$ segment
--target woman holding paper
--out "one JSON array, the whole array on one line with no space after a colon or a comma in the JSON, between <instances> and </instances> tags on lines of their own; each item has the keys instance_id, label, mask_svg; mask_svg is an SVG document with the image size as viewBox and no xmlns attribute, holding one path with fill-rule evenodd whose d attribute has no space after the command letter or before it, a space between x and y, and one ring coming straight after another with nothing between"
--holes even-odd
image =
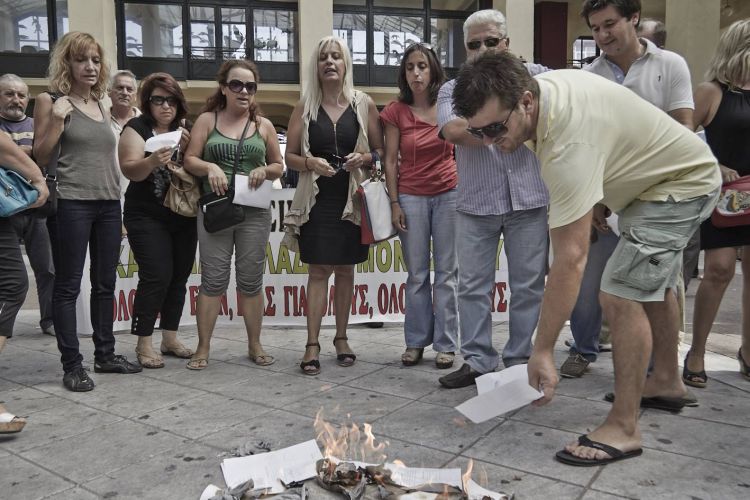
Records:
<instances>
[{"instance_id":1,"label":"woman holding paper","mask_svg":"<svg viewBox=\"0 0 750 500\"><path fill-rule=\"evenodd\" d=\"M436 354L435 363L438 369L447 369L453 365L458 332L457 277L457 264L455 235L457 170L452 145L439 137L437 127L437 96L444 79L444 72L433 49L423 44L413 44L405 50L400 67L398 81L400 92L398 100L389 104L381 113L385 129L385 152L384 163L388 191L391 201L393 224L399 232L408 270L406 286L406 310L404 326L406 349L400 358L403 364L409 366L420 362L425 348L431 345ZM434 287L430 280L431 258L434 259Z\"/></svg>"},{"instance_id":2,"label":"woman holding paper","mask_svg":"<svg viewBox=\"0 0 750 500\"><path fill-rule=\"evenodd\" d=\"M354 89L352 60L346 42L330 35L321 39L313 53L307 87L303 98L296 106L290 118L286 151L287 166L301 173L290 211L285 219L286 233L283 244L295 251L300 251L302 261L309 264L307 295L307 323L308 335L305 354L299 368L307 375L317 375L320 371L320 345L318 341L322 317L328 306L328 279L334 273L336 334L333 340L339 365L346 367L354 364L356 356L348 344L347 329L354 284L354 265L366 261L369 247L360 243L359 208L354 202L353 195L382 151L382 133L375 104L368 95Z\"/></svg>"},{"instance_id":3,"label":"woman holding paper","mask_svg":"<svg viewBox=\"0 0 750 500\"><path fill-rule=\"evenodd\" d=\"M179 161L191 136L186 128L180 127L187 113L187 105L180 86L170 74L154 73L143 80L140 87L139 100L142 114L128 122L122 132L119 144L119 161L122 172L130 181L125 197L123 218L131 248L137 263L139 280L133 306L131 333L139 338L134 352L143 368L163 368L162 354L188 359L193 353L176 338L186 294L186 284L193 266L197 241L195 218L182 216L164 206L165 195L170 185L170 167L180 166L172 161ZM158 315L162 334L160 352L153 350L152 335ZM150 144L154 142L164 143L154 151Z\"/></svg>"},{"instance_id":4,"label":"woman holding paper","mask_svg":"<svg viewBox=\"0 0 750 500\"><path fill-rule=\"evenodd\" d=\"M191 173L202 178L202 191L224 194L229 186L229 178L234 177L235 191L245 191L236 187L238 183L245 183L252 189L260 188L264 182L280 178L283 171L281 154L275 129L269 120L261 116L255 98L259 76L257 68L252 62L245 60L229 60L222 65L217 76L219 87L207 101L204 111L196 121L186 153L185 166ZM238 307L242 310L249 343L248 352L251 361L260 366L270 365L276 360L265 352L260 342L260 337L264 307L262 288L267 243L270 235L271 213L268 207L243 206L245 221L231 227L211 233L207 232L203 225L203 213L198 213L198 233L201 268L201 283L197 306L198 345L195 353L187 365L188 369L199 370L207 368L211 337L220 308L220 299L229 285L232 253L235 253L236 282L238 290ZM239 156L236 176L232 175L237 154ZM240 152L238 146L244 129L246 131Z\"/></svg>"},{"instance_id":5,"label":"woman holding paper","mask_svg":"<svg viewBox=\"0 0 750 500\"><path fill-rule=\"evenodd\" d=\"M53 319L64 372L63 383L68 390L79 392L93 390L95 385L84 368L77 334L76 303L80 291L87 250L90 255L91 292L90 313L94 345L94 371L123 374L140 372L142 368L121 355L116 355L113 328L114 293L121 237L120 177L116 160L116 139L110 127L109 109L101 103L106 93L109 71L102 47L90 34L70 31L58 41L50 54L49 75L50 92L37 95L34 112L35 134L33 153L38 165L48 165L51 158L57 157L58 203L56 217L47 218L56 273L53 294Z\"/></svg>"}]
</instances>

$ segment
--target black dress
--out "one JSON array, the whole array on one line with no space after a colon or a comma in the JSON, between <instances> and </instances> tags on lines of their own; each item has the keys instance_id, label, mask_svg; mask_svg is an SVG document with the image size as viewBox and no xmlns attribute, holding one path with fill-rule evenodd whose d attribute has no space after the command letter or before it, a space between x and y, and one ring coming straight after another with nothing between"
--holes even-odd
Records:
<instances>
[{"instance_id":1,"label":"black dress","mask_svg":"<svg viewBox=\"0 0 750 500\"><path fill-rule=\"evenodd\" d=\"M316 181L319 191L307 222L301 226L299 241L302 262L309 264L332 265L350 265L367 261L369 246L360 243L361 234L360 227L341 218L347 199L350 174L341 167L333 177L319 177ZM350 105L344 112L335 125L321 106L318 112L317 121L311 121L308 128L309 135L310 151L313 156L327 159L335 169L342 163L336 157L343 158L354 150L359 132L359 126L355 112Z\"/></svg>"},{"instance_id":2,"label":"black dress","mask_svg":"<svg viewBox=\"0 0 750 500\"><path fill-rule=\"evenodd\" d=\"M713 153L721 164L737 171L740 176L750 175L750 131L750 90L731 90L721 83L722 98L715 116L709 125L705 127L707 141ZM718 228L712 224L710 218L701 224L701 249L712 249L750 245L750 225L725 228Z\"/></svg>"}]
</instances>

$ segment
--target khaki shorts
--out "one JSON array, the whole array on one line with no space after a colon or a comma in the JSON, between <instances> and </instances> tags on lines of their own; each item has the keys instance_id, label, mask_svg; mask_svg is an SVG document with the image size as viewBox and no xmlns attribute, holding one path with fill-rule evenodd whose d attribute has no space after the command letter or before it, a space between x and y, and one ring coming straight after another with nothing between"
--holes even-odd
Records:
<instances>
[{"instance_id":1,"label":"khaki shorts","mask_svg":"<svg viewBox=\"0 0 750 500\"><path fill-rule=\"evenodd\" d=\"M664 300L666 289L673 288L682 272L682 252L702 221L709 217L718 200L719 190L711 194L677 202L670 198L664 202L655 202L635 200L619 213L620 239L604 270L600 290L615 296L639 302L656 302Z\"/></svg>"}]
</instances>

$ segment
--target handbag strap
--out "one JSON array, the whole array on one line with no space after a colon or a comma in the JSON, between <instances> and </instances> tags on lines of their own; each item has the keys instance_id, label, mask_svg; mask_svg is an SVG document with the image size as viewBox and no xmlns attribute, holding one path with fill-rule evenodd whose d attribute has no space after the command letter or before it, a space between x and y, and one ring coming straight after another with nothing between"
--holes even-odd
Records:
<instances>
[{"instance_id":1,"label":"handbag strap","mask_svg":"<svg viewBox=\"0 0 750 500\"><path fill-rule=\"evenodd\" d=\"M245 139L245 135L253 118L248 116L248 120L244 127L244 128L238 143L237 150L233 164L232 177L229 183L229 187L234 185L234 180L237 170L238 165L242 154L242 147Z\"/></svg>"}]
</instances>

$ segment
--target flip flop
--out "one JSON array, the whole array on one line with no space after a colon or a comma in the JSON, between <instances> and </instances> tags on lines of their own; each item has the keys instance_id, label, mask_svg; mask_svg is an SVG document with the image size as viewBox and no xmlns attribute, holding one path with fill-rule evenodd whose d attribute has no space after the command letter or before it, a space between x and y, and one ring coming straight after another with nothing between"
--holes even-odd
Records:
<instances>
[{"instance_id":1,"label":"flip flop","mask_svg":"<svg viewBox=\"0 0 750 500\"><path fill-rule=\"evenodd\" d=\"M254 363L259 366L266 366L271 365L276 362L274 356L265 353L261 354L256 354L251 351L248 351L248 355L250 360Z\"/></svg>"},{"instance_id":2,"label":"flip flop","mask_svg":"<svg viewBox=\"0 0 750 500\"><path fill-rule=\"evenodd\" d=\"M20 432L24 428L26 424L26 420L22 417L18 417L8 412L0 413L0 434L11 434Z\"/></svg>"},{"instance_id":3,"label":"flip flop","mask_svg":"<svg viewBox=\"0 0 750 500\"><path fill-rule=\"evenodd\" d=\"M208 365L208 359L204 358L192 358L186 363L186 368L192 370L201 370L205 369Z\"/></svg>"},{"instance_id":4,"label":"flip flop","mask_svg":"<svg viewBox=\"0 0 750 500\"><path fill-rule=\"evenodd\" d=\"M697 399L689 390L685 397L670 397L664 396L646 397L642 397L640 403L640 407L646 409L656 409L676 413L681 411L683 407L697 407L698 403ZM605 394L604 400L608 402L614 402L615 398L615 394L611 392Z\"/></svg>"},{"instance_id":5,"label":"flip flop","mask_svg":"<svg viewBox=\"0 0 750 500\"><path fill-rule=\"evenodd\" d=\"M587 467L605 465L613 462L636 457L641 455L644 450L640 449L624 452L618 449L603 443L597 442L592 440L585 435L581 435L578 439L579 445L603 451L611 457L599 459L595 458L591 459L578 457L565 450L558 451L555 456L559 462L569 465Z\"/></svg>"}]
</instances>

